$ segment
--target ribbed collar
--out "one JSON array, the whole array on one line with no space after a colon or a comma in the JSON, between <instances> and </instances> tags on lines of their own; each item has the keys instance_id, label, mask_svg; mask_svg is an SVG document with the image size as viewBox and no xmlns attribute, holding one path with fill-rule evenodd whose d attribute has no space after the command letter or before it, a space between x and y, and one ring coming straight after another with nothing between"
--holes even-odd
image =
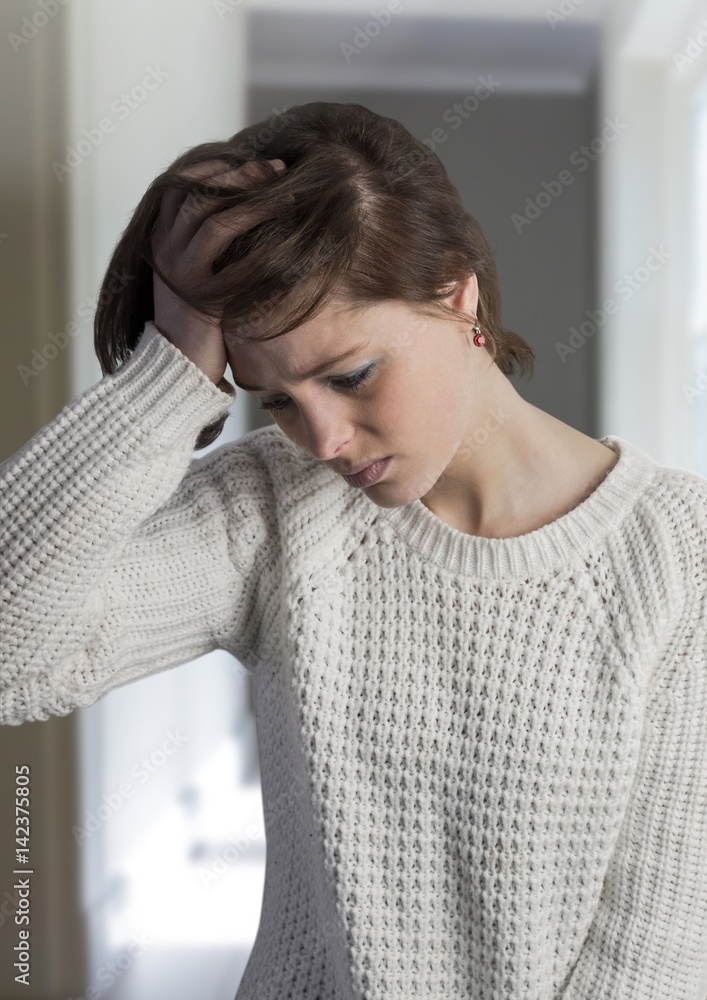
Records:
<instances>
[{"instance_id":1,"label":"ribbed collar","mask_svg":"<svg viewBox=\"0 0 707 1000\"><path fill-rule=\"evenodd\" d=\"M399 538L423 559L456 574L498 579L527 578L545 573L559 566L576 562L576 555L588 555L614 530L636 503L658 467L655 460L632 444L614 435L598 439L620 455L617 462L591 494L569 512L544 526L519 536L496 539L470 535L449 525L434 514L418 499L402 507L379 508L378 512Z\"/></svg>"}]
</instances>

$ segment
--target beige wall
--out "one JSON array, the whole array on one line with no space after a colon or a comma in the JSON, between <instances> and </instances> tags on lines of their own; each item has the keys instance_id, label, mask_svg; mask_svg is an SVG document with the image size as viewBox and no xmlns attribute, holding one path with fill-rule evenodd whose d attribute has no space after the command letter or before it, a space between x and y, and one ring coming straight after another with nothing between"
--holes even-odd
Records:
<instances>
[{"instance_id":1,"label":"beige wall","mask_svg":"<svg viewBox=\"0 0 707 1000\"><path fill-rule=\"evenodd\" d=\"M57 182L49 167L54 150L60 150L65 139L65 110L67 17L63 7L25 44L12 46L7 34L19 34L23 16L31 18L38 4L14 0L4 0L0 7L0 81L2 125L0 147L1 195L0 226L0 301L2 305L2 364L0 368L0 461L9 457L58 412L71 396L69 351L60 351L35 375L21 377L17 366L31 367L34 349L47 345L47 334L63 327L68 310L68 271L70 258L67 230L67 188ZM0 842L3 846L0 880L0 997L4 999L52 1000L73 995L84 983L85 931L79 903L78 862L71 830L77 807L75 772L75 727L72 719L55 719L48 722L0 728ZM32 773L31 844L31 909L32 974L29 988L15 982L13 945L19 940L14 919L13 860L14 830L13 803L15 765L29 763Z\"/></svg>"},{"instance_id":2,"label":"beige wall","mask_svg":"<svg viewBox=\"0 0 707 1000\"><path fill-rule=\"evenodd\" d=\"M58 329L68 308L67 187L56 182L50 168L52 150L60 149L65 133L63 91L66 81L66 19L62 8L37 35L13 51L7 33L17 34L23 18L36 12L36 4L15 0L4 0L0 8L0 37L2 44L0 71L2 138L0 145L1 194L0 231L0 300L2 304L3 364L0 369L0 462L13 453L69 400L69 359L66 351L60 351L42 372L22 378L18 366L30 367L33 347L41 349L47 342L47 333Z\"/></svg>"}]
</instances>

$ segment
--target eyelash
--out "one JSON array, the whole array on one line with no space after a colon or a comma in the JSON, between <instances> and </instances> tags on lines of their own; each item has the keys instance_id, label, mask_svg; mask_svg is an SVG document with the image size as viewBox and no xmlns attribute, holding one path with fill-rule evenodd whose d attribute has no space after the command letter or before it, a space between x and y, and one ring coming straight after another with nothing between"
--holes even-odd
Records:
<instances>
[{"instance_id":1,"label":"eyelash","mask_svg":"<svg viewBox=\"0 0 707 1000\"><path fill-rule=\"evenodd\" d=\"M333 380L331 382L341 388L353 391L358 390L372 375L375 364L374 362L361 371L350 376L346 376ZM271 411L280 412L286 408L291 401L287 398L284 404L277 405L277 401L261 401L258 408Z\"/></svg>"}]
</instances>

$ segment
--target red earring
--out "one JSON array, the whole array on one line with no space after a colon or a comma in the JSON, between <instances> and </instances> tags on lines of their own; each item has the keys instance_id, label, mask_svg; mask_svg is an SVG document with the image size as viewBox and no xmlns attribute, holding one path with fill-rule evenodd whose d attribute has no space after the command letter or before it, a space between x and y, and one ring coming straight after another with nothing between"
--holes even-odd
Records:
<instances>
[{"instance_id":1,"label":"red earring","mask_svg":"<svg viewBox=\"0 0 707 1000\"><path fill-rule=\"evenodd\" d=\"M473 340L474 344L479 347L484 346L485 342L485 336L477 323L472 329L476 331L474 335Z\"/></svg>"}]
</instances>

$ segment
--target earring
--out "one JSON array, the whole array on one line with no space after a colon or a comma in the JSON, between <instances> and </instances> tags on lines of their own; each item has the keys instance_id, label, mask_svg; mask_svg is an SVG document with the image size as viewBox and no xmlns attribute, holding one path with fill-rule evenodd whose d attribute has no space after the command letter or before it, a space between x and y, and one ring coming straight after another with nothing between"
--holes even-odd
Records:
<instances>
[{"instance_id":1,"label":"earring","mask_svg":"<svg viewBox=\"0 0 707 1000\"><path fill-rule=\"evenodd\" d=\"M480 326L476 324L471 328L475 331L473 339L474 344L479 347L484 346L485 342L485 336L481 330Z\"/></svg>"}]
</instances>

